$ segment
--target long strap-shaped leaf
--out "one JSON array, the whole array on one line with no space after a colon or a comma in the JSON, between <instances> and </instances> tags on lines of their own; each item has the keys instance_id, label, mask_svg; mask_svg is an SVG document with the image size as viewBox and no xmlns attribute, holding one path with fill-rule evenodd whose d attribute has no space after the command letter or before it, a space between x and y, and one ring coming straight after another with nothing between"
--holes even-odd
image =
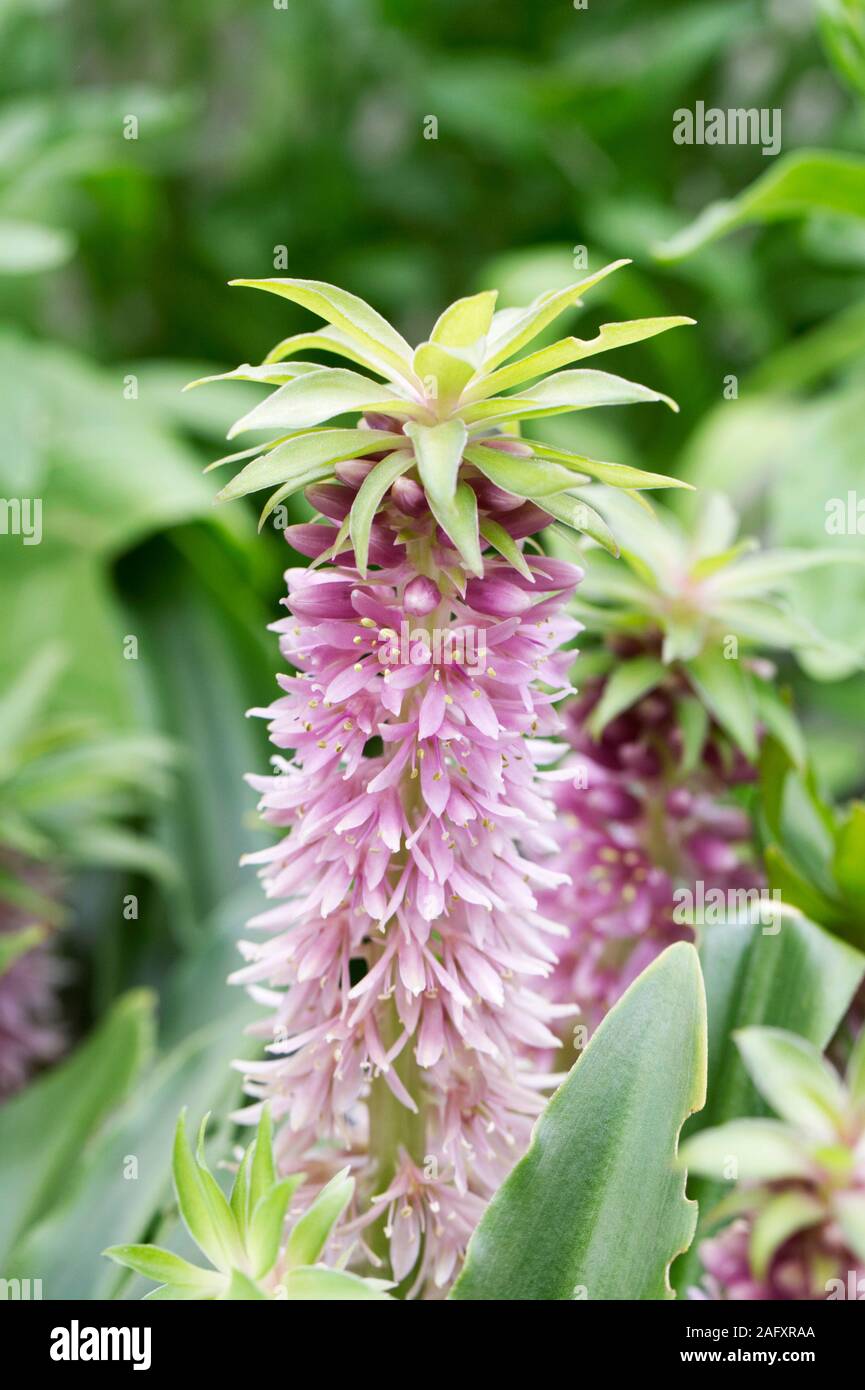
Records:
<instances>
[{"instance_id":1,"label":"long strap-shaped leaf","mask_svg":"<svg viewBox=\"0 0 865 1390\"><path fill-rule=\"evenodd\" d=\"M706 1014L702 978L695 948L681 942L667 949L634 983L605 1019L538 1123L530 1149L495 1195L470 1242L465 1266L451 1297L464 1300L653 1300L673 1297L667 1276L671 1260L691 1243L696 1222L696 1205L684 1198L684 1176L673 1169L679 1131L686 1117L704 1104L706 1069Z\"/></svg>"}]
</instances>

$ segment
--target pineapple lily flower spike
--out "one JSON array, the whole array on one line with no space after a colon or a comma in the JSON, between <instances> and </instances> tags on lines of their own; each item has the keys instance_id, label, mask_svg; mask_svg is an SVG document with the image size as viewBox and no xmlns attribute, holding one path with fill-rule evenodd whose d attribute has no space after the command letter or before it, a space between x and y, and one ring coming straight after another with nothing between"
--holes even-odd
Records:
<instances>
[{"instance_id":1,"label":"pineapple lily flower spike","mask_svg":"<svg viewBox=\"0 0 865 1390\"><path fill-rule=\"evenodd\" d=\"M275 751L273 776L251 778L264 818L282 838L248 858L259 866L269 906L248 924L257 939L240 943L246 964L232 977L272 1012L255 1030L267 1041L264 1060L239 1062L252 1103L240 1118L253 1123L267 1100L279 1125L280 1159L285 1171L352 1167L357 1186L347 1224L365 1258L413 1293L449 1285L485 1203L524 1149L554 1078L547 1069L559 1041L550 1024L575 1012L571 1003L545 997L565 929L542 910L538 895L568 881L543 863L556 847L549 831L555 815L545 767L560 758L558 701L568 693L569 643L580 627L564 610L583 573L567 562L526 549L530 539L556 518L615 548L600 509L582 496L590 483L603 492L678 485L673 480L554 449L517 436L523 420L596 405L663 400L659 393L595 370L555 370L612 346L637 341L689 320L661 319L605 326L592 340L568 339L511 362L604 272L498 315L490 292L456 302L415 352L371 307L332 286L293 280L249 282L300 303L328 320L330 326L283 341L262 365L227 374L278 387L234 429L273 429L277 438L234 457L245 464L222 498L275 487L263 515L303 488L320 519L285 531L293 548L316 563L287 571L289 616L274 625L286 665L279 698L265 710ZM373 375L292 359L306 351L341 355ZM361 417L356 429L333 428L329 422L351 412Z\"/></svg>"}]
</instances>

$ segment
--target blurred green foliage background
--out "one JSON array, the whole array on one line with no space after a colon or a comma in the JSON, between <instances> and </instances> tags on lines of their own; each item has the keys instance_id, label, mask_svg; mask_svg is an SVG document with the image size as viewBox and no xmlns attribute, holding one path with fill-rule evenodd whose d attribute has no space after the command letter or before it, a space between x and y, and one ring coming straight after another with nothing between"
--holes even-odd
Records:
<instances>
[{"instance_id":1,"label":"blurred green foliage background","mask_svg":"<svg viewBox=\"0 0 865 1390\"><path fill-rule=\"evenodd\" d=\"M261 357L277 339L306 325L301 310L226 286L228 278L282 273L337 282L368 299L416 340L452 298L492 285L514 304L622 255L635 264L597 289L575 330L586 335L607 319L691 313L698 327L624 350L614 369L676 396L682 414L636 410L548 425L549 435L599 456L679 475L732 494L750 531L775 544L826 545L826 501L865 489L865 24L860 0L664 0L590 0L583 10L567 0L214 0L0 1L0 409L4 421L0 495L44 498L44 536L38 547L0 536L3 623L0 690L45 649L61 653L62 673L50 693L51 716L84 720L94 732L162 734L174 750L169 791L118 814L162 849L170 868L120 864L104 851L65 871L63 952L73 960L69 1007L82 1031L99 1020L117 1060L111 1097L134 1097L86 1148L102 1112L68 1115L65 1146L32 1183L35 1134L60 1124L70 1087L9 1102L0 1132L22 1134L15 1172L26 1221L4 1247L23 1271L36 1261L71 1296L105 1294L121 1277L95 1259L101 1246L153 1228L165 1192L162 1162L179 1103L220 1105L234 1089L227 1067L250 1006L222 985L255 884L237 859L259 836L243 772L265 765L264 731L243 710L270 699L278 660L265 624L277 617L287 547L272 529L257 538L253 510L212 508L213 478L201 476L253 388L238 383L181 396L185 380ZM864 681L854 670L793 677L819 772L839 795L862 787ZM784 152L774 160L752 145L675 145L673 111L695 106L781 108ZM835 565L803 581L802 604L822 629L864 651L862 572ZM103 1199L118 1153L154 1154L133 1215ZM676 241L707 206L756 186L759 196L734 205L737 230ZM124 920L120 905L129 892L139 896L138 919ZM157 1053L143 1043L159 998ZM50 1176L67 1174L50 1201Z\"/></svg>"}]
</instances>

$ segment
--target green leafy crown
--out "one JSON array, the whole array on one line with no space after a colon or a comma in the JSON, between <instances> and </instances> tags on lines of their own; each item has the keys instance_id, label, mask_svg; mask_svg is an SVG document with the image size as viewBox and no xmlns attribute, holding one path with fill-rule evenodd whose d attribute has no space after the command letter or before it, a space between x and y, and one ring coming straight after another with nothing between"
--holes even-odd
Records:
<instances>
[{"instance_id":1,"label":"green leafy crown","mask_svg":"<svg viewBox=\"0 0 865 1390\"><path fill-rule=\"evenodd\" d=\"M322 317L327 326L283 339L259 366L246 365L205 381L238 379L271 384L278 388L234 424L229 438L248 430L277 432L272 439L217 462L245 464L219 494L221 501L275 488L262 511L262 524L278 504L305 487L331 480L339 464L371 456L378 462L365 479L331 554L350 537L360 570L365 574L371 522L391 483L405 474L422 484L431 511L473 574L483 573L482 542L491 543L467 478L479 476L615 550L615 543L604 519L580 491L593 481L624 490L689 486L668 477L589 458L519 436L522 422L597 406L662 401L675 410L675 402L649 387L594 369L557 370L610 349L631 344L694 320L683 317L650 318L602 325L593 338L568 337L518 357L562 312L580 303L580 296L627 261L617 261L569 287L543 293L528 306L495 311L496 291L487 291L456 301L439 317L428 339L414 349L382 316L355 295L323 282L283 278L233 281L282 296ZM355 367L333 367L295 356L308 351L346 357ZM335 428L328 422L353 413L362 417L356 428Z\"/></svg>"}]
</instances>

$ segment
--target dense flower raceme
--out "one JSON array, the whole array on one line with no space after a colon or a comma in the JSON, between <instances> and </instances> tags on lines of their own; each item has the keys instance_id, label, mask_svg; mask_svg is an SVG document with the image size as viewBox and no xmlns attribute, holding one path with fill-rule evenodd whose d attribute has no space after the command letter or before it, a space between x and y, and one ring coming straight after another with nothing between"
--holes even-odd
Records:
<instances>
[{"instance_id":1,"label":"dense flower raceme","mask_svg":"<svg viewBox=\"0 0 865 1390\"><path fill-rule=\"evenodd\" d=\"M259 855L266 891L280 903L250 924L269 933L265 944L245 947L251 963L237 975L274 1007L272 1059L251 1070L257 1092L271 1097L275 1118L287 1117L295 1152L338 1134L351 1147L357 1107L375 1072L408 1110L419 1104L401 1075L400 1055L412 1052L427 1113L423 1153L409 1155L381 1202L412 1209L394 1225L393 1267L398 1278L409 1272L419 1251L421 1231L445 1225L434 1214L451 1204L443 1247L427 1238L424 1251L440 1281L448 1276L480 1210L469 1194L491 1191L517 1156L542 1102L525 1059L556 1044L551 1025L559 1010L544 999L538 986L554 967L556 926L537 910L537 893L563 881L541 863L554 847L548 828L554 814L539 770L560 753L548 738L560 729L553 702L567 692L568 654L560 650L579 628L561 610L580 573L561 561L538 557L530 560L530 580L493 559L480 579L447 597L405 563L378 572L366 583L350 568L288 571L290 617L277 624L283 654L296 673L279 678L285 694L267 710L272 740L289 755L276 757L274 777L254 778L266 820L291 833ZM433 1190L445 1174L455 1193L425 1198L421 1168L434 1158ZM437 605L418 618L418 594ZM377 737L382 749L371 757L363 750Z\"/></svg>"},{"instance_id":2,"label":"dense flower raceme","mask_svg":"<svg viewBox=\"0 0 865 1390\"><path fill-rule=\"evenodd\" d=\"M556 702L569 692L565 647L579 627L564 611L581 573L568 562L538 554L531 538L553 519L615 549L602 498L614 490L680 486L673 480L519 438L521 421L602 405L670 400L658 392L600 371L555 369L690 321L676 317L602 325L594 338L567 338L510 362L614 265L522 308L496 312L494 292L459 300L440 316L428 340L413 349L370 305L331 285L292 279L243 282L291 300L327 319L327 327L286 339L261 363L226 374L278 388L231 430L271 430L275 437L222 462L244 464L219 495L224 500L274 487L261 520L302 489L322 520L290 528L288 539L314 565L288 573L290 617L277 625L286 663L282 698L265 711L278 754L273 777L255 778L265 818L286 835L257 858L272 907L251 924L266 939L244 947L249 963L237 976L274 1012L267 1060L244 1068L252 1095L271 1099L282 1166L309 1171L336 1160L335 1145L354 1162L362 1195L348 1234L389 1235L393 1277L441 1286L449 1279L486 1197L524 1149L550 1079L542 1070L557 1043L555 1024L572 1006L544 995L563 929L539 907L539 895L565 883L544 861L553 852ZM346 358L365 372L294 359L306 350ZM353 430L327 423L348 414L360 416ZM595 479L603 485L590 506L583 490Z\"/></svg>"},{"instance_id":3,"label":"dense flower raceme","mask_svg":"<svg viewBox=\"0 0 865 1390\"><path fill-rule=\"evenodd\" d=\"M754 1082L780 1119L740 1119L695 1135L683 1145L680 1157L690 1170L715 1179L739 1178L736 1188L707 1217L707 1223L729 1222L719 1233L701 1241L699 1254L706 1275L691 1297L742 1300L861 1300L865 1295L865 1032L861 1033L842 1080L814 1046L798 1036L773 1029L750 1028L737 1034L737 1043Z\"/></svg>"},{"instance_id":4,"label":"dense flower raceme","mask_svg":"<svg viewBox=\"0 0 865 1390\"><path fill-rule=\"evenodd\" d=\"M750 855L751 821L745 809L730 803L731 788L754 780L755 770L715 724L709 724L697 767L682 771L683 735L677 722L675 695L688 693L683 677L671 672L663 683L607 724L598 740L590 733L591 716L604 696L605 680L591 680L567 711L566 732L575 753L564 767L571 775L555 787L557 817L555 834L561 850L553 863L581 890L577 893L565 886L543 895L542 906L570 929L553 980L553 997L578 1002L581 1022L590 1032L638 974L673 941L694 938L693 923L677 890L702 885L703 895L731 891L755 894L763 880Z\"/></svg>"},{"instance_id":5,"label":"dense flower raceme","mask_svg":"<svg viewBox=\"0 0 865 1390\"><path fill-rule=\"evenodd\" d=\"M34 929L32 916L10 902L0 902L0 1077L0 1101L17 1092L35 1071L60 1056L66 1046L66 1032L61 1017L59 990L65 979L64 967L39 929ZM16 875L21 878L21 866L16 862ZM27 875L32 884L32 869ZM8 960L3 947L8 947Z\"/></svg>"}]
</instances>

